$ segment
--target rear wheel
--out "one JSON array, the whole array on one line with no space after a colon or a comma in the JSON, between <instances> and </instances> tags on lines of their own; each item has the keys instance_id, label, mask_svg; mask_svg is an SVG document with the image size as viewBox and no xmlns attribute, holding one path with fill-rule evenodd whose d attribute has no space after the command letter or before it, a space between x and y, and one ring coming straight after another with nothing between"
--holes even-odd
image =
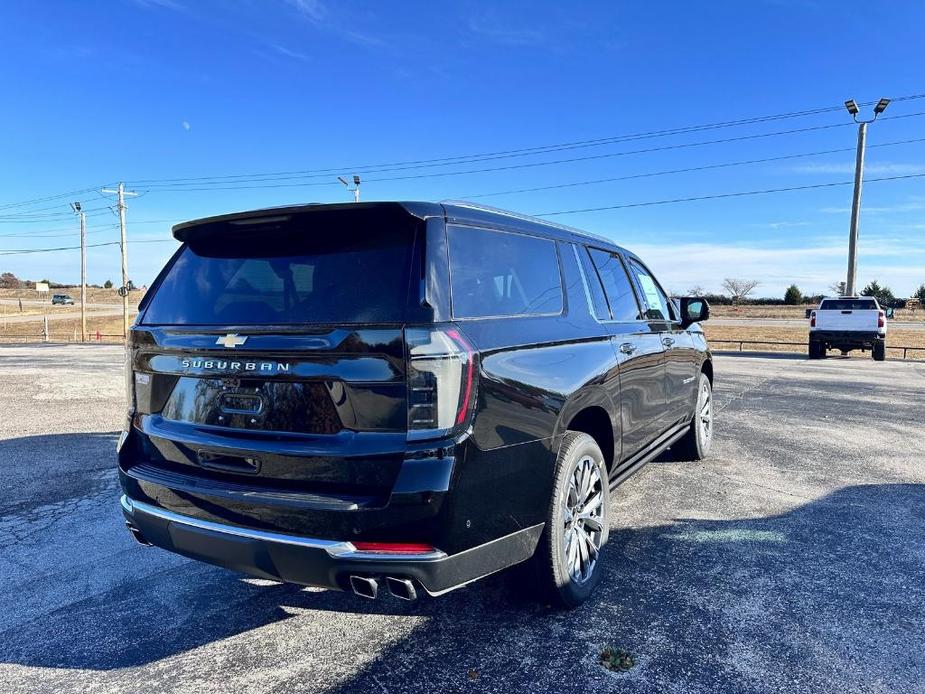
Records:
<instances>
[{"instance_id":1,"label":"rear wheel","mask_svg":"<svg viewBox=\"0 0 925 694\"><path fill-rule=\"evenodd\" d=\"M698 393L692 422L689 430L681 439L671 446L673 457L679 460L702 460L709 454L712 446L713 420L712 385L706 374L701 372L698 384Z\"/></svg>"},{"instance_id":2,"label":"rear wheel","mask_svg":"<svg viewBox=\"0 0 925 694\"><path fill-rule=\"evenodd\" d=\"M573 608L583 603L599 582L601 574L600 555L608 536L609 479L603 455L595 440L588 434L568 431L565 435L559 453L552 497L547 513L545 528L532 562L533 576L541 596L562 607Z\"/></svg>"},{"instance_id":3,"label":"rear wheel","mask_svg":"<svg viewBox=\"0 0 925 694\"><path fill-rule=\"evenodd\" d=\"M885 341L879 340L874 343L872 350L872 356L875 361L885 361Z\"/></svg>"},{"instance_id":4,"label":"rear wheel","mask_svg":"<svg viewBox=\"0 0 925 694\"><path fill-rule=\"evenodd\" d=\"M821 359L825 357L826 350L824 344L818 340L810 339L808 346L808 355L809 359Z\"/></svg>"}]
</instances>

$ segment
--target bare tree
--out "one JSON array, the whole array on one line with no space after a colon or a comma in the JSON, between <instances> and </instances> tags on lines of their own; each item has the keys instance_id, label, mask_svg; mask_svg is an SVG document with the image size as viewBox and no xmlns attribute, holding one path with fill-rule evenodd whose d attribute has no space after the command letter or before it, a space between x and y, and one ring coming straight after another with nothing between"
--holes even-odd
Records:
<instances>
[{"instance_id":1,"label":"bare tree","mask_svg":"<svg viewBox=\"0 0 925 694\"><path fill-rule=\"evenodd\" d=\"M829 286L830 291L831 291L837 296L844 296L846 293L846 281L840 281L836 282Z\"/></svg>"},{"instance_id":2,"label":"bare tree","mask_svg":"<svg viewBox=\"0 0 925 694\"><path fill-rule=\"evenodd\" d=\"M733 304L737 304L755 290L756 287L760 285L760 282L756 280L738 279L732 278L727 278L722 281L722 286L726 292L730 294Z\"/></svg>"},{"instance_id":3,"label":"bare tree","mask_svg":"<svg viewBox=\"0 0 925 694\"><path fill-rule=\"evenodd\" d=\"M691 296L698 297L704 296L706 292L704 288L700 285L696 285L688 289L687 296Z\"/></svg>"}]
</instances>

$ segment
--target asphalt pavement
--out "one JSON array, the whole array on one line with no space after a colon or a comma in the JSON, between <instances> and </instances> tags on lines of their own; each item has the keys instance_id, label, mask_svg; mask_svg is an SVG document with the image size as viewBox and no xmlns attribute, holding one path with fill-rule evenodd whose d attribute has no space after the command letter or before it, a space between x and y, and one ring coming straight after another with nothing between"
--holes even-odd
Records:
<instances>
[{"instance_id":1,"label":"asphalt pavement","mask_svg":"<svg viewBox=\"0 0 925 694\"><path fill-rule=\"evenodd\" d=\"M389 598L368 602L346 594L264 582L135 544L122 525L113 449L124 419L121 346L0 346L0 662L0 690L8 692L922 692L925 679L925 426L925 362L875 361L859 356L810 362L796 355L716 355L716 441L711 458L699 463L663 459L650 465L620 488L613 503L611 539L603 556L605 580L589 603L568 613L531 603L511 578L501 574L441 597L408 604ZM623 674L600 667L599 654L606 645L629 652L635 665Z\"/></svg>"}]
</instances>

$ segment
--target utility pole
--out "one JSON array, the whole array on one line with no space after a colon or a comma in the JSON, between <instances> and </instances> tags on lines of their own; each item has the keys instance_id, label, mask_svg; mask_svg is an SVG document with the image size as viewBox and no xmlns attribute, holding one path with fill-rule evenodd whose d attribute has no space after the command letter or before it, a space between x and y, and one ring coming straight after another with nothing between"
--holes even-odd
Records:
<instances>
[{"instance_id":1,"label":"utility pole","mask_svg":"<svg viewBox=\"0 0 925 694\"><path fill-rule=\"evenodd\" d=\"M350 184L343 177L337 176L338 180L347 188L348 192L352 192L354 195L354 200L357 204L360 200L360 185L361 181L359 175L353 175L354 188L350 189Z\"/></svg>"},{"instance_id":2,"label":"utility pole","mask_svg":"<svg viewBox=\"0 0 925 694\"><path fill-rule=\"evenodd\" d=\"M124 183L120 182L116 190L104 189L100 192L117 195L117 205L120 227L120 241L122 284L118 292L122 296L123 312L123 339L127 338L129 327L128 271L125 214L126 206L123 199L127 195L134 196L138 193L125 191Z\"/></svg>"},{"instance_id":3,"label":"utility pole","mask_svg":"<svg viewBox=\"0 0 925 694\"><path fill-rule=\"evenodd\" d=\"M854 186L849 235L848 264L846 287L846 296L856 296L857 256L857 248L859 229L864 160L866 144L867 126L875 121L890 103L889 99L883 98L875 105L873 118L868 120L858 120L857 115L859 111L857 103L852 99L845 102L845 107L859 126L858 132Z\"/></svg>"},{"instance_id":4,"label":"utility pole","mask_svg":"<svg viewBox=\"0 0 925 694\"><path fill-rule=\"evenodd\" d=\"M87 331L86 320L86 236L85 213L80 202L75 202L70 205L79 218L80 230L81 266L81 286L80 291L81 313L81 342L86 342Z\"/></svg>"}]
</instances>

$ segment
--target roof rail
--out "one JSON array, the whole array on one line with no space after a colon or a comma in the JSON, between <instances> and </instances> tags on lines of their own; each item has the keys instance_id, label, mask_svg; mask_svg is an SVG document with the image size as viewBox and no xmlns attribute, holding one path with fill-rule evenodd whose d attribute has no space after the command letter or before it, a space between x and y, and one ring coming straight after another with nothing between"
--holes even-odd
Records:
<instances>
[{"instance_id":1,"label":"roof rail","mask_svg":"<svg viewBox=\"0 0 925 694\"><path fill-rule=\"evenodd\" d=\"M558 229L581 236L605 242L608 244L615 245L615 241L606 237L562 224L550 221L534 216L528 215L469 201L448 199L439 201L441 204L457 206L506 216L528 222L540 224Z\"/></svg>"}]
</instances>

